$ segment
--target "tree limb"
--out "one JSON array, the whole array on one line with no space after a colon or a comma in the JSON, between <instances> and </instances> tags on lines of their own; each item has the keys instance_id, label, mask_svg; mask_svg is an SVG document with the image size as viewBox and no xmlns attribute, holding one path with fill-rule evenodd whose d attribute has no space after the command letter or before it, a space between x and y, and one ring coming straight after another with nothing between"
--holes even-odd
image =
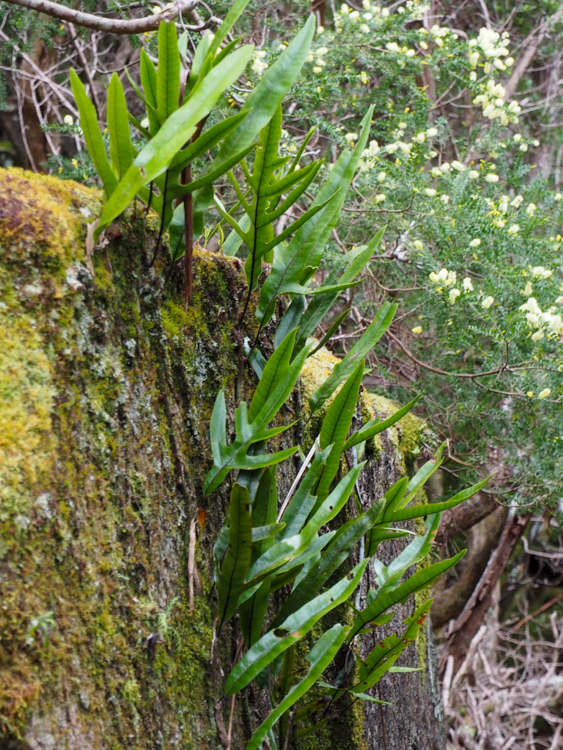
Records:
<instances>
[{"instance_id":1,"label":"tree limb","mask_svg":"<svg viewBox=\"0 0 563 750\"><path fill-rule=\"evenodd\" d=\"M450 587L441 589L437 587L434 591L434 601L431 613L432 624L434 628L441 628L454 618L460 615L478 583L496 546L503 529L508 512L505 507L498 506L493 502L495 510L472 528L468 538L468 552L463 561L463 568L459 577Z\"/></svg>"},{"instance_id":2,"label":"tree limb","mask_svg":"<svg viewBox=\"0 0 563 750\"><path fill-rule=\"evenodd\" d=\"M522 536L528 523L530 516L525 516L514 515L507 520L496 549L491 557L485 570L471 597L467 602L460 616L450 625L449 632L440 661L442 669L448 656L452 655L457 666L461 664L472 640L482 623L486 612L489 607L494 589L511 555Z\"/></svg>"},{"instance_id":3,"label":"tree limb","mask_svg":"<svg viewBox=\"0 0 563 750\"><path fill-rule=\"evenodd\" d=\"M436 543L442 545L446 542L448 537L468 530L495 511L499 506L494 496L483 493L478 493L474 497L458 506L443 512L436 538Z\"/></svg>"},{"instance_id":4,"label":"tree limb","mask_svg":"<svg viewBox=\"0 0 563 750\"><path fill-rule=\"evenodd\" d=\"M388 330L386 334L392 341L394 341L407 357L424 369L428 370L437 374L453 377L473 379L498 374L510 368L506 364L488 371L477 373L460 373L451 371L451 372L440 369L423 362L414 356L405 346L401 341Z\"/></svg>"},{"instance_id":5,"label":"tree limb","mask_svg":"<svg viewBox=\"0 0 563 750\"><path fill-rule=\"evenodd\" d=\"M122 35L140 34L157 29L161 21L172 21L182 13L191 13L200 0L176 0L172 6L157 14L142 18L129 20L105 18L97 15L84 12L46 0L6 0L6 2L36 11L79 26L102 32Z\"/></svg>"},{"instance_id":6,"label":"tree limb","mask_svg":"<svg viewBox=\"0 0 563 750\"><path fill-rule=\"evenodd\" d=\"M515 93L519 83L536 54L540 45L544 38L550 26L549 20L544 20L540 25L536 36L526 48L522 56L518 61L508 82L505 88L505 101L508 101Z\"/></svg>"}]
</instances>

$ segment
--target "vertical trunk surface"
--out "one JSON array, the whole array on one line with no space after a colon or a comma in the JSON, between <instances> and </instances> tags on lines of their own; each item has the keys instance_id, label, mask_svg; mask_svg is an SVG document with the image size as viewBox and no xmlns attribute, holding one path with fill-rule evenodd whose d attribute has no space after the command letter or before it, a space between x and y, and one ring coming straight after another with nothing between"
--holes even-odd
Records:
<instances>
[{"instance_id":1,"label":"vertical trunk surface","mask_svg":"<svg viewBox=\"0 0 563 750\"><path fill-rule=\"evenodd\" d=\"M208 425L214 398L221 387L227 391L231 419L235 400L252 388L252 375L244 369L243 338L253 333L236 326L246 286L237 260L201 251L195 258L193 304L185 313L180 278L164 284L165 270L147 267L155 242L154 225L132 215L121 223L108 246L85 258L85 225L100 213L99 193L76 184L14 170L0 170L0 391L2 398L0 431L0 748L23 750L87 750L224 748L230 701L222 701L223 677L233 657L235 633L225 630L210 662L215 601L212 583L212 546L225 514L227 489L203 499L200 486L210 463ZM303 740L300 747L322 749L443 750L431 636L408 648L400 664L422 668L421 672L391 675L381 683L381 697L393 706L357 702L320 733ZM370 504L410 467L423 442L422 426L412 417L368 448L371 461L362 481L363 505ZM302 405L312 388L336 361L326 352L310 360L290 406L299 422L283 440L309 440L314 425L304 426ZM242 695L235 708L232 748L241 748L264 707L264 696ZM207 515L195 560L202 584L190 611L189 526L200 507ZM388 400L363 393L363 415L391 410ZM289 485L298 465L287 462L280 475L281 492ZM395 621L412 612L412 602L399 608Z\"/></svg>"}]
</instances>

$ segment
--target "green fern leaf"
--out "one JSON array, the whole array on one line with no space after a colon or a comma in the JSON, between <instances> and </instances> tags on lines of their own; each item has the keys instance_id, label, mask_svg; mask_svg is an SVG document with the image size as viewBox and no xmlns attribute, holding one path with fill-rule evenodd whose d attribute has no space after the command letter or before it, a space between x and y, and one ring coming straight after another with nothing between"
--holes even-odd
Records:
<instances>
[{"instance_id":1,"label":"green fern leaf","mask_svg":"<svg viewBox=\"0 0 563 750\"><path fill-rule=\"evenodd\" d=\"M368 561L363 561L351 571L352 579L344 578L339 581L327 591L311 600L306 605L286 619L278 628L268 631L242 658L235 666L227 679L226 688L227 696L240 691L244 687L288 648L302 639L321 618L348 599L353 593L360 581Z\"/></svg>"},{"instance_id":2,"label":"green fern leaf","mask_svg":"<svg viewBox=\"0 0 563 750\"><path fill-rule=\"evenodd\" d=\"M234 613L239 602L239 597L243 590L245 578L250 565L252 546L251 530L252 532L250 504L248 490L235 483L231 493L229 512L229 522L228 545L225 557L222 566L217 586L219 597L219 629Z\"/></svg>"}]
</instances>

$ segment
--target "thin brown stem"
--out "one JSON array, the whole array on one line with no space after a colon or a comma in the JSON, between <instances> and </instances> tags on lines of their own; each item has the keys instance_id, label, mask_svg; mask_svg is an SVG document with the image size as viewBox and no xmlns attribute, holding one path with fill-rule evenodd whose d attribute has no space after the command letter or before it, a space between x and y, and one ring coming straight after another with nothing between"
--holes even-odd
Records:
<instances>
[{"instance_id":1,"label":"thin brown stem","mask_svg":"<svg viewBox=\"0 0 563 750\"><path fill-rule=\"evenodd\" d=\"M162 21L172 21L182 13L190 13L198 4L200 0L177 0L169 7L157 14L142 18L129 20L105 18L99 15L84 12L46 0L7 0L8 3L21 6L79 26L107 33L122 35L140 34L157 29Z\"/></svg>"}]
</instances>

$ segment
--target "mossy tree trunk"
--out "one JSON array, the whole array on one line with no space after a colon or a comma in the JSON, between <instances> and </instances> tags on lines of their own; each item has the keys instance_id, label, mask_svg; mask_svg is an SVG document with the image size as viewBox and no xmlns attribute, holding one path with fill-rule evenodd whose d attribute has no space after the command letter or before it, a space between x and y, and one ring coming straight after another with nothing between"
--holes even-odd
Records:
<instances>
[{"instance_id":1,"label":"mossy tree trunk","mask_svg":"<svg viewBox=\"0 0 563 750\"><path fill-rule=\"evenodd\" d=\"M212 546L224 517L228 488L203 499L200 486L210 463L208 424L216 391L225 387L231 406L252 387L252 375L245 369L242 347L244 336L253 334L237 323L246 288L238 260L204 252L197 254L193 305L184 313L180 279L165 280L164 261L150 269L156 227L133 215L121 223L109 245L89 260L84 253L85 224L100 212L99 193L76 184L14 170L0 171L0 390L2 402L0 431L0 748L82 750L224 748L230 701L221 702L223 677L233 656L236 634L226 629L211 653L215 601L212 583ZM430 643L422 642L409 650L401 663L425 667L423 672L391 676L381 684L381 699L394 702L391 707L356 703L323 733L301 743L304 748L442 749L437 692L431 690ZM371 447L371 459L363 480L364 504L372 503L406 467L421 441L421 427L412 419ZM289 407L299 421L285 440L306 438L301 418L304 394L332 363L328 354L310 362ZM243 747L263 700L249 691L236 703L231 747ZM188 571L189 528L200 507L205 511L205 525L195 559L201 585L190 608L189 586L199 582ZM389 409L389 402L363 395L364 409ZM279 476L283 493L297 465L289 461ZM398 615L405 617L413 608L407 604Z\"/></svg>"}]
</instances>

